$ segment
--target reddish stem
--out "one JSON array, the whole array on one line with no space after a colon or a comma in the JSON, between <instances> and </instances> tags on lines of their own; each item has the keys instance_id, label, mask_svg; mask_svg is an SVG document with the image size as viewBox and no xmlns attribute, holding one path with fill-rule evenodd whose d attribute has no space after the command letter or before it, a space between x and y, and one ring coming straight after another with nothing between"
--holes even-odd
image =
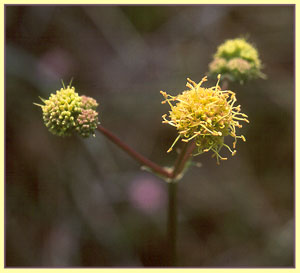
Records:
<instances>
[{"instance_id":1,"label":"reddish stem","mask_svg":"<svg viewBox=\"0 0 300 273\"><path fill-rule=\"evenodd\" d=\"M190 158L191 154L195 148L196 146L195 142L193 141L190 143L185 143L185 144L176 161L173 169L172 176L173 179L177 177L182 171L188 159Z\"/></svg>"},{"instance_id":2,"label":"reddish stem","mask_svg":"<svg viewBox=\"0 0 300 273\"><path fill-rule=\"evenodd\" d=\"M155 172L165 177L172 179L176 178L180 173L183 169L186 163L195 147L195 142L189 143L191 144L186 144L178 156L177 160L172 171L168 171L145 157L130 147L126 144L119 138L107 129L100 125L98 125L97 130L101 133L114 143L133 158L142 164L148 167Z\"/></svg>"},{"instance_id":3,"label":"reddish stem","mask_svg":"<svg viewBox=\"0 0 300 273\"><path fill-rule=\"evenodd\" d=\"M105 135L107 138L113 142L124 151L143 165L147 166L153 170L153 171L158 173L166 177L171 178L172 178L172 173L161 167L155 163L146 158L145 157L134 150L126 144L123 141L108 130L103 127L104 126L98 125L97 130L98 128L98 131Z\"/></svg>"}]
</instances>

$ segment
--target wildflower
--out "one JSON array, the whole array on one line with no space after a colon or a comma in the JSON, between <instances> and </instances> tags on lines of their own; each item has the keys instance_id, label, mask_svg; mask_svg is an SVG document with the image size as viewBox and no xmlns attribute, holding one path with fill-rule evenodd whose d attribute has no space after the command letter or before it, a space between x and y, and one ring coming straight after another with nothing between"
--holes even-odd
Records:
<instances>
[{"instance_id":1,"label":"wildflower","mask_svg":"<svg viewBox=\"0 0 300 273\"><path fill-rule=\"evenodd\" d=\"M80 96L75 92L75 88L68 85L66 89L64 86L54 94L51 94L48 100L46 100L41 98L45 105L34 103L42 108L44 122L49 131L55 135L62 136L70 136L75 133L77 133L81 136L86 137L93 135L98 123L98 114L95 110L98 104L94 99L84 96Z\"/></svg>"},{"instance_id":2,"label":"wildflower","mask_svg":"<svg viewBox=\"0 0 300 273\"><path fill-rule=\"evenodd\" d=\"M217 162L228 159L221 156L219 152L224 145L231 152L232 156L236 153L235 147L238 137L245 141L245 137L236 135L236 127L240 128L243 126L239 123L242 121L249 123L245 114L241 113L241 105L235 106L236 98L235 93L229 90L221 90L219 83L221 75L218 75L218 81L215 87L205 88L201 87L203 82L208 81L206 76L198 84L188 78L186 86L190 89L176 96L172 96L163 91L161 93L165 99L162 103L168 103L172 107L167 120L167 114L162 116L163 122L175 127L178 131L178 136L171 146L168 152L172 151L175 144L180 139L184 142L188 142L194 139L198 151L195 155L201 154L205 152L212 151L217 158ZM233 145L233 151L228 145L224 143L224 137L229 135L234 138Z\"/></svg>"},{"instance_id":3,"label":"wildflower","mask_svg":"<svg viewBox=\"0 0 300 273\"><path fill-rule=\"evenodd\" d=\"M249 43L243 38L236 38L238 39L228 40L219 46L213 60L209 65L210 74L214 75L221 74L233 81L238 81L241 83L249 79L261 77L264 78L265 76L261 71L262 66L259 58L258 53L254 46Z\"/></svg>"}]
</instances>

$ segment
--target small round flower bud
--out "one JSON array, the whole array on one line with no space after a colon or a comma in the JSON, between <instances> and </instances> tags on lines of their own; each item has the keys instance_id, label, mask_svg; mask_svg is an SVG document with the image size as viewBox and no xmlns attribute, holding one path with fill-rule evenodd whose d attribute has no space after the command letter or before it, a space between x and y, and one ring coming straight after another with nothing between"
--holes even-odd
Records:
<instances>
[{"instance_id":1,"label":"small round flower bud","mask_svg":"<svg viewBox=\"0 0 300 273\"><path fill-rule=\"evenodd\" d=\"M262 66L259 58L258 53L254 46L249 43L243 38L236 38L238 39L228 40L219 46L213 60L209 65L209 71L211 75L216 75L221 74L225 77L232 81L238 81L241 83L249 79L261 77L264 78L265 76L261 71Z\"/></svg>"},{"instance_id":2,"label":"small round flower bud","mask_svg":"<svg viewBox=\"0 0 300 273\"><path fill-rule=\"evenodd\" d=\"M41 107L43 111L43 119L46 126L49 130L52 133L59 136L69 136L76 133L83 137L87 137L94 134L94 132L98 124L98 114L95 110L98 105L98 103L92 98L84 96L79 96L74 87L67 86L67 88L62 88L55 93L57 94L51 94L48 100L41 99L46 105L35 104Z\"/></svg>"},{"instance_id":3,"label":"small round flower bud","mask_svg":"<svg viewBox=\"0 0 300 273\"><path fill-rule=\"evenodd\" d=\"M76 129L79 135L83 137L88 137L91 135L95 136L94 134L95 128L96 130L98 123L99 125L98 118L98 114L95 110L89 109L83 109L77 118L77 125Z\"/></svg>"},{"instance_id":4,"label":"small round flower bud","mask_svg":"<svg viewBox=\"0 0 300 273\"><path fill-rule=\"evenodd\" d=\"M234 149L238 138L245 140L244 136L236 136L236 127L241 127L239 121L249 122L246 115L240 112L240 105L234 106L236 100L235 93L229 90L223 91L219 86L220 74L216 86L209 88L200 87L202 83L207 80L205 76L199 84L189 79L187 85L190 89L176 96L172 96L162 91L161 92L165 99L162 103L168 103L171 108L168 120L166 114L162 116L163 123L167 123L175 127L178 131L178 136L168 151L169 153L180 138L183 142L187 142L194 140L198 149L197 155L211 150L217 158L217 161L226 159L219 155L220 150L224 145L233 155L237 152L224 143L224 137L229 135L234 138L233 147Z\"/></svg>"},{"instance_id":5,"label":"small round flower bud","mask_svg":"<svg viewBox=\"0 0 300 273\"><path fill-rule=\"evenodd\" d=\"M209 65L210 72L211 71L220 71L220 73L226 69L227 62L224 58L220 58L216 57Z\"/></svg>"},{"instance_id":6,"label":"small round flower bud","mask_svg":"<svg viewBox=\"0 0 300 273\"><path fill-rule=\"evenodd\" d=\"M85 95L81 96L82 106L83 109L93 109L95 110L97 108L98 104L96 100L90 97L84 96Z\"/></svg>"},{"instance_id":7,"label":"small round flower bud","mask_svg":"<svg viewBox=\"0 0 300 273\"><path fill-rule=\"evenodd\" d=\"M247 61L243 59L239 58L232 58L227 64L228 68L233 71L235 70L242 74L243 73L247 73L251 68L251 64Z\"/></svg>"}]
</instances>

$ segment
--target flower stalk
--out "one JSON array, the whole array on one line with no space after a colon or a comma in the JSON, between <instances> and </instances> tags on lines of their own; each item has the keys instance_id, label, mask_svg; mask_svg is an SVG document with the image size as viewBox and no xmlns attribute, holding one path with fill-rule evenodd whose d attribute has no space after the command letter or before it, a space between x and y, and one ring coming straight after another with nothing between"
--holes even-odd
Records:
<instances>
[{"instance_id":1,"label":"flower stalk","mask_svg":"<svg viewBox=\"0 0 300 273\"><path fill-rule=\"evenodd\" d=\"M143 165L146 166L154 172L165 178L168 182L168 201L167 224L167 239L168 261L168 266L176 266L176 260L177 228L177 181L182 177L182 173L187 162L190 158L194 149L197 147L194 141L190 143L184 143L183 148L179 154L175 163L171 171L161 167L137 152L126 144L119 138L107 129L100 125L98 125L97 130L129 155L137 161Z\"/></svg>"},{"instance_id":2,"label":"flower stalk","mask_svg":"<svg viewBox=\"0 0 300 273\"><path fill-rule=\"evenodd\" d=\"M172 172L168 171L168 170L163 168L137 152L122 141L122 140L107 129L100 125L98 125L97 130L101 133L120 148L137 161L144 166L146 166L154 172L157 173L162 176L168 178L172 178L173 176Z\"/></svg>"},{"instance_id":3,"label":"flower stalk","mask_svg":"<svg viewBox=\"0 0 300 273\"><path fill-rule=\"evenodd\" d=\"M168 182L172 183L173 180L176 180L183 170L195 147L195 144L189 145L185 144L183 150L179 154L173 168L171 169L164 168L155 163L142 155L129 146L125 143L118 137L112 133L112 132L101 125L97 125L97 130L101 133L107 138L120 148L143 166L145 166L155 173L156 173L165 178Z\"/></svg>"},{"instance_id":4,"label":"flower stalk","mask_svg":"<svg viewBox=\"0 0 300 273\"><path fill-rule=\"evenodd\" d=\"M177 241L177 190L178 184L176 181L172 180L168 185L168 212L167 233L167 239L168 261L168 266L176 266L177 260L177 253L176 249Z\"/></svg>"}]
</instances>

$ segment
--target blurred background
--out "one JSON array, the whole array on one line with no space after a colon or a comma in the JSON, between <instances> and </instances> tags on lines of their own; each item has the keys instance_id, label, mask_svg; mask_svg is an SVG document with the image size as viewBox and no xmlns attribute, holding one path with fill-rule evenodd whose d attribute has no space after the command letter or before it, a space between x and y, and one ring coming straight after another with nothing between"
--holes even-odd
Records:
<instances>
[{"instance_id":1,"label":"blurred background","mask_svg":"<svg viewBox=\"0 0 300 273\"><path fill-rule=\"evenodd\" d=\"M6 112L6 143L5 262L7 267L163 267L167 264L166 243L167 184L153 175L142 170L136 162L97 132L95 138L82 139L78 137L60 138L49 133L43 123L41 109L32 103L40 103L38 96L46 98L62 86L61 79L67 84L74 76L73 84L80 95L92 96L100 103L99 110L101 124L116 134L132 147L150 159L164 166L172 166L177 152L165 153L177 135L175 128L161 123L163 114L168 112L170 107L161 104L160 89L174 95L185 90L187 76L198 82L208 72L208 65L218 45L228 39L243 36L256 46L260 54L268 80L257 79L244 85L230 84L229 88L237 93L238 102L251 121L238 132L246 136L247 142L238 142L237 155L232 158L225 148L221 153L229 158L218 166L209 153L194 158L202 167L192 167L178 185L178 266L184 267L294 267L294 36L294 6L251 5L107 6L16 6L5 5L6 36L6 88L5 92ZM210 78L207 87L215 84L216 80Z\"/></svg>"}]
</instances>

